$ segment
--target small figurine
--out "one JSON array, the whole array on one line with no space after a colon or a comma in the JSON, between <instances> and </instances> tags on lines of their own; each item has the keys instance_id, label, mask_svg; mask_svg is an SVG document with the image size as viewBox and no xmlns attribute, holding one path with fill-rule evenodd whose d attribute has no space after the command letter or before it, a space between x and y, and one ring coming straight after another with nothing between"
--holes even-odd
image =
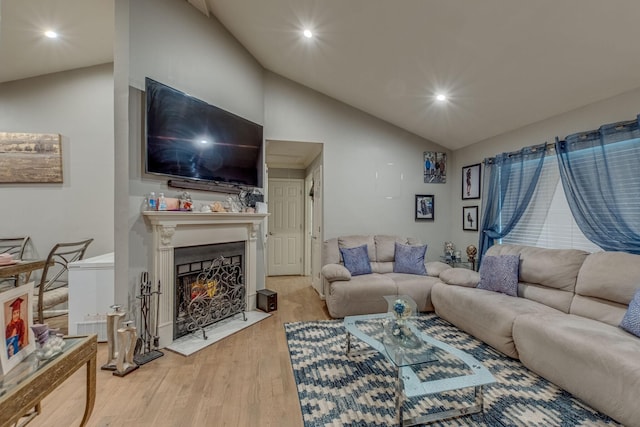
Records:
<instances>
[{"instance_id":1,"label":"small figurine","mask_svg":"<svg viewBox=\"0 0 640 427\"><path fill-rule=\"evenodd\" d=\"M444 242L444 252L445 256L448 260L452 260L453 258L454 253L455 249L455 246L453 242Z\"/></svg>"},{"instance_id":2,"label":"small figurine","mask_svg":"<svg viewBox=\"0 0 640 427\"><path fill-rule=\"evenodd\" d=\"M226 212L226 211L222 203L218 201L216 201L211 204L211 211L214 212Z\"/></svg>"}]
</instances>

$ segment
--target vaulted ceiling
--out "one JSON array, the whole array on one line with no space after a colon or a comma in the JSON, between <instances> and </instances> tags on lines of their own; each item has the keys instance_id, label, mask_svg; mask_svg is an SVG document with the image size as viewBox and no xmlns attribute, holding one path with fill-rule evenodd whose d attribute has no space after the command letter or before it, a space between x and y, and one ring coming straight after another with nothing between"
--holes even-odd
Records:
<instances>
[{"instance_id":1,"label":"vaulted ceiling","mask_svg":"<svg viewBox=\"0 0 640 427\"><path fill-rule=\"evenodd\" d=\"M221 22L264 68L451 149L457 149L482 140L589 104L640 87L640 57L638 53L640 1L636 0L481 0L174 0L187 1L202 12ZM0 2L0 82L109 62L113 60L113 0L12 0ZM63 30L55 47L40 35L51 22L59 22ZM309 39L302 36L303 29L310 29L315 36ZM439 93L447 94L448 100L441 102L434 98Z\"/></svg>"}]
</instances>

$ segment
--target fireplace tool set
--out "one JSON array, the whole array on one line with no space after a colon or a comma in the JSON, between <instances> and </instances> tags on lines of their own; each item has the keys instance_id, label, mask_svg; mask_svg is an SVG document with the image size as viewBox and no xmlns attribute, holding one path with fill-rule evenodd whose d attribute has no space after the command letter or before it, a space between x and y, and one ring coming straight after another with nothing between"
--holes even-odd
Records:
<instances>
[{"instance_id":1,"label":"fireplace tool set","mask_svg":"<svg viewBox=\"0 0 640 427\"><path fill-rule=\"evenodd\" d=\"M107 363L100 367L104 370L113 371L113 375L122 377L132 372L142 365L164 355L158 348L159 344L158 328L159 314L160 281L158 281L157 289L153 291L148 272L142 272L140 282L140 295L135 298L140 299L142 331L142 335L138 336L137 329L131 320L125 322L126 312L122 311L120 305L112 305L113 312L107 314L107 336L108 348ZM156 310L151 311L153 302ZM155 316L153 326L150 320ZM152 327L155 333L152 334Z\"/></svg>"},{"instance_id":2,"label":"fireplace tool set","mask_svg":"<svg viewBox=\"0 0 640 427\"><path fill-rule=\"evenodd\" d=\"M140 293L137 297L140 301L142 332L136 343L134 360L139 365L143 365L164 355L165 354L158 350L159 342L158 328L159 320L160 281L158 281L156 290L152 290L152 285L148 272L142 272L140 282Z\"/></svg>"}]
</instances>

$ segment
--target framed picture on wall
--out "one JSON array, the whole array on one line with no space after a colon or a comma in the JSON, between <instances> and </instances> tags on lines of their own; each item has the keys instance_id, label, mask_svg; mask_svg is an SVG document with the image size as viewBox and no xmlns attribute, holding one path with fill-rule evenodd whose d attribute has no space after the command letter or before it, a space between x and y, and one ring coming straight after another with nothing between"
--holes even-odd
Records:
<instances>
[{"instance_id":1,"label":"framed picture on wall","mask_svg":"<svg viewBox=\"0 0 640 427\"><path fill-rule=\"evenodd\" d=\"M478 230L478 206L468 206L463 208L463 230L476 231Z\"/></svg>"},{"instance_id":2,"label":"framed picture on wall","mask_svg":"<svg viewBox=\"0 0 640 427\"><path fill-rule=\"evenodd\" d=\"M0 183L63 183L62 150L61 134L20 133L0 132Z\"/></svg>"},{"instance_id":3,"label":"framed picture on wall","mask_svg":"<svg viewBox=\"0 0 640 427\"><path fill-rule=\"evenodd\" d=\"M30 327L32 323L33 282L0 293L0 309L1 313L0 320L1 326L5 333L5 338L0 345L0 374L4 375L35 350L35 341L33 332Z\"/></svg>"},{"instance_id":4,"label":"framed picture on wall","mask_svg":"<svg viewBox=\"0 0 640 427\"><path fill-rule=\"evenodd\" d=\"M434 195L415 195L415 220L426 220L433 221L435 216Z\"/></svg>"},{"instance_id":5,"label":"framed picture on wall","mask_svg":"<svg viewBox=\"0 0 640 427\"><path fill-rule=\"evenodd\" d=\"M424 179L424 183L446 183L446 166L447 154L443 152L423 152Z\"/></svg>"},{"instance_id":6,"label":"framed picture on wall","mask_svg":"<svg viewBox=\"0 0 640 427\"><path fill-rule=\"evenodd\" d=\"M481 173L481 163L462 167L462 199L480 199Z\"/></svg>"}]
</instances>

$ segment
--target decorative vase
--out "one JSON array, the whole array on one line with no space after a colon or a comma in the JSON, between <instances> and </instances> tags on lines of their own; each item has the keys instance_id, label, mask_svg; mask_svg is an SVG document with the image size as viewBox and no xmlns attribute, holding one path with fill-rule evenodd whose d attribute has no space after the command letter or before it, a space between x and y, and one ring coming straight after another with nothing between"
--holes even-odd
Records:
<instances>
[{"instance_id":1,"label":"decorative vase","mask_svg":"<svg viewBox=\"0 0 640 427\"><path fill-rule=\"evenodd\" d=\"M40 360L48 360L61 353L65 343L62 334L57 334L58 330L50 330L47 324L35 324L31 327L34 333L36 341L36 346L35 355Z\"/></svg>"}]
</instances>

